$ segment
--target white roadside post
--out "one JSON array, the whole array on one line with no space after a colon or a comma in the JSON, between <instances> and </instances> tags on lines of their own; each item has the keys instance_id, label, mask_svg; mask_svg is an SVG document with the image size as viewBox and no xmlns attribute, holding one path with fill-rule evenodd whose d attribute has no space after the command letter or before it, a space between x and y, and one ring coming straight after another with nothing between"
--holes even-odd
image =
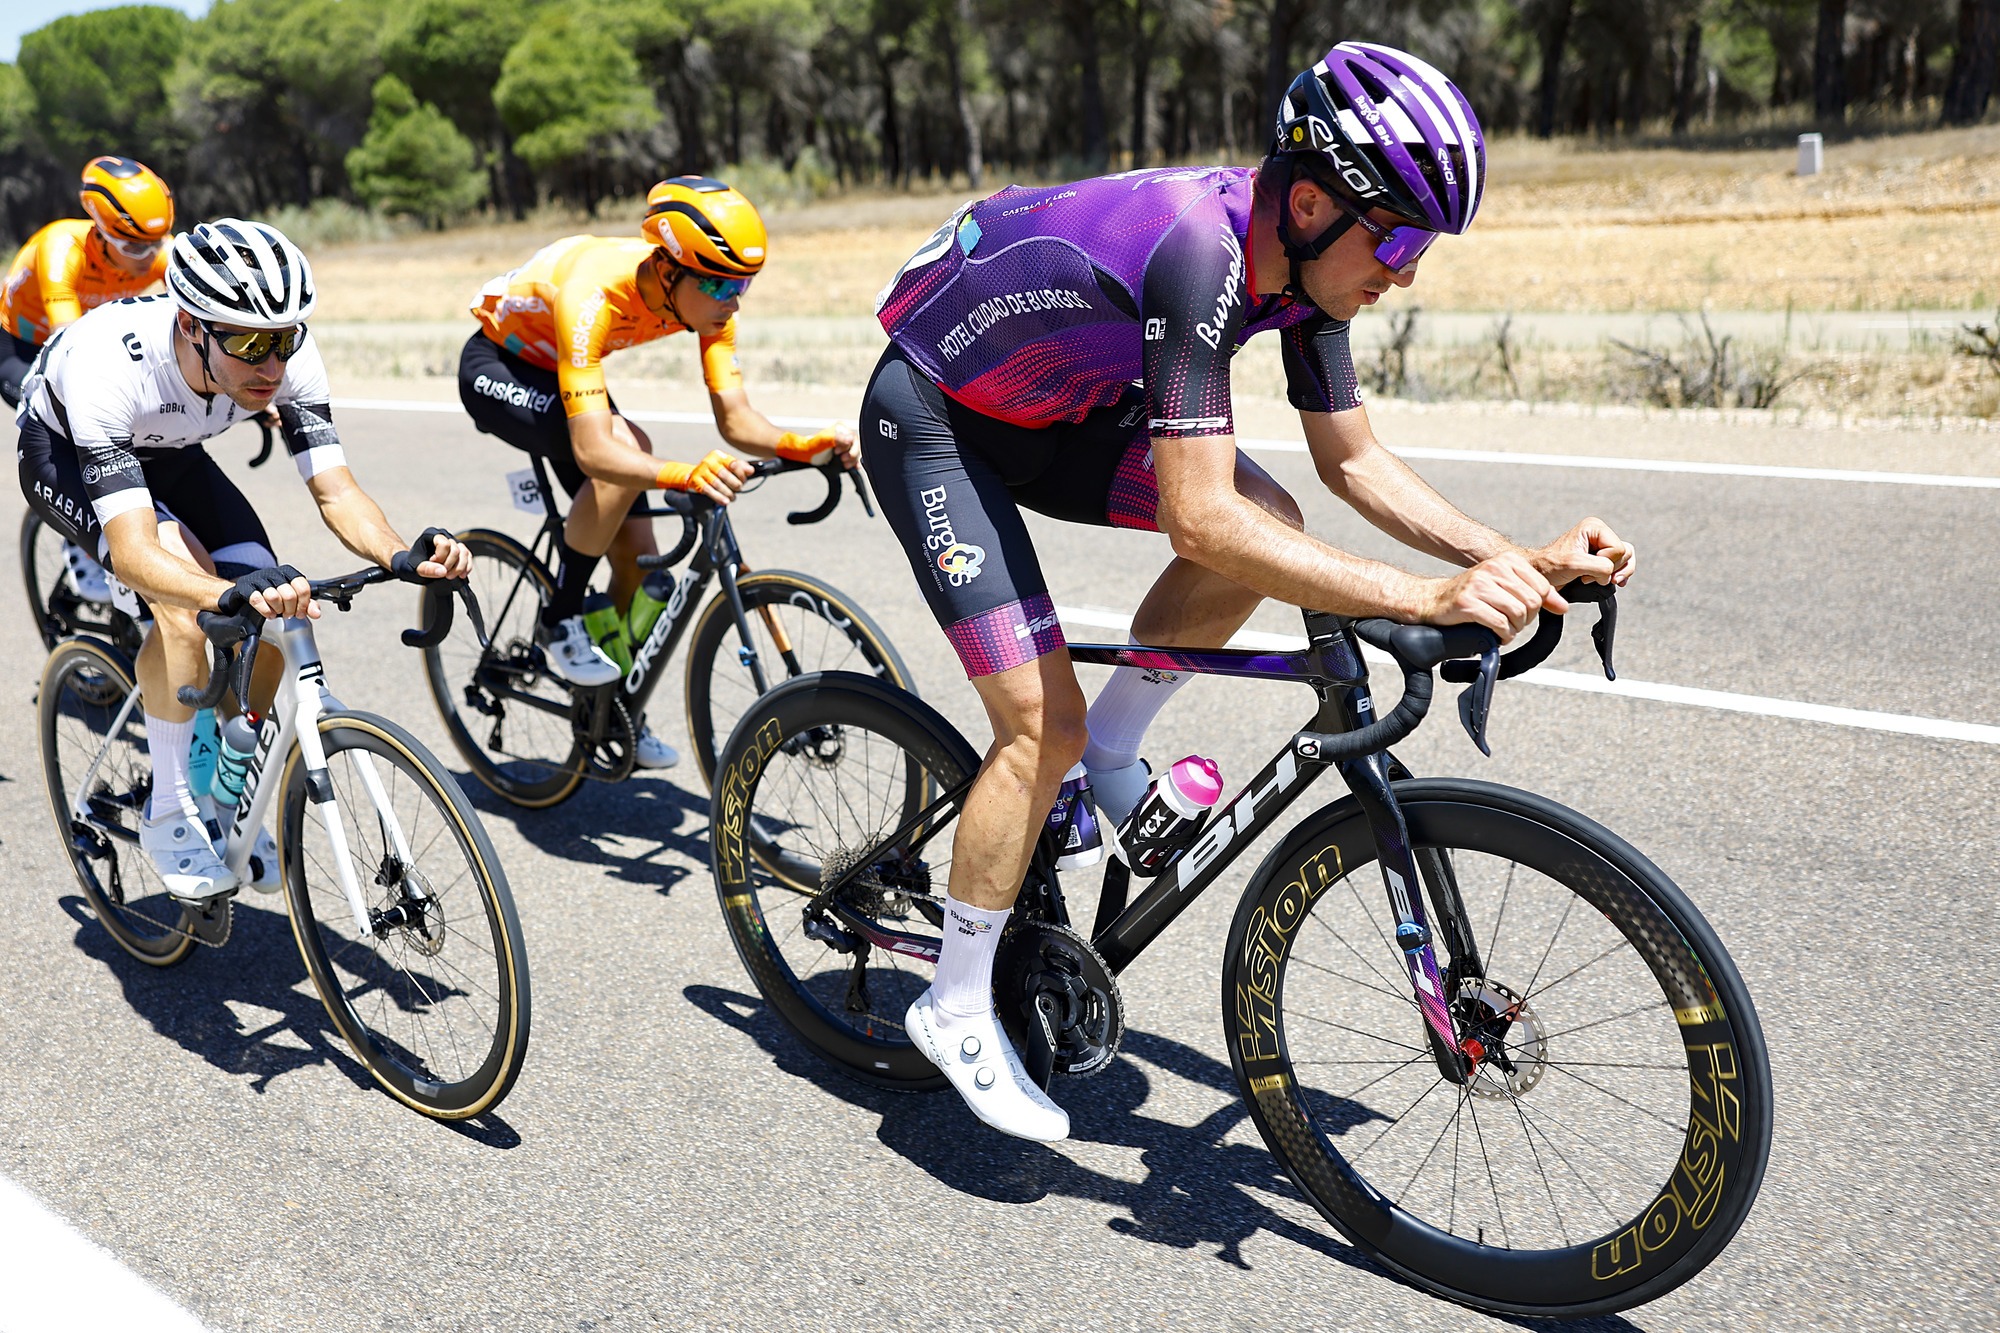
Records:
<instances>
[{"instance_id":1,"label":"white roadside post","mask_svg":"<svg viewBox=\"0 0 2000 1333\"><path fill-rule=\"evenodd\" d=\"M1798 151L1797 174L1802 177L1820 174L1823 167L1823 137L1819 132L1801 134L1798 141Z\"/></svg>"}]
</instances>

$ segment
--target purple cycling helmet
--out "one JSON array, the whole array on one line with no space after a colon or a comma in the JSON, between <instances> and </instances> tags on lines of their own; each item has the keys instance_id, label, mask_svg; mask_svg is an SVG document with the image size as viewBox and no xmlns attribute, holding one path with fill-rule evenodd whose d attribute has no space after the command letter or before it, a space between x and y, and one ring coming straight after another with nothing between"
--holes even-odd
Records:
<instances>
[{"instance_id":1,"label":"purple cycling helmet","mask_svg":"<svg viewBox=\"0 0 2000 1333\"><path fill-rule=\"evenodd\" d=\"M1485 179L1484 141L1476 114L1460 91L1435 67L1405 52L1371 43L1341 42L1293 81L1278 109L1273 156L1308 159L1318 175L1340 184L1361 204L1390 210L1418 227L1449 234L1463 233L1470 225L1481 201Z\"/></svg>"}]
</instances>

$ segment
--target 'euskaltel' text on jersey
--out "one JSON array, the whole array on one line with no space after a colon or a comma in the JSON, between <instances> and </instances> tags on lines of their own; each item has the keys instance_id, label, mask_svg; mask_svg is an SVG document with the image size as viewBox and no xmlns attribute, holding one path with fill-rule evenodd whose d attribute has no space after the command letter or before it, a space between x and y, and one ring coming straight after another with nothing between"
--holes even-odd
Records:
<instances>
[{"instance_id":1,"label":"'euskaltel' text on jersey","mask_svg":"<svg viewBox=\"0 0 2000 1333\"><path fill-rule=\"evenodd\" d=\"M206 397L189 387L172 352L176 306L165 296L127 299L98 307L58 332L45 348L24 386L19 417L33 415L76 447L86 491L101 526L120 514L153 506L140 462L150 454L196 446L252 415L221 393ZM273 398L286 447L304 480L347 463L331 419L329 384L322 359L309 333L286 366L283 381Z\"/></svg>"},{"instance_id":2,"label":"'euskaltel' text on jersey","mask_svg":"<svg viewBox=\"0 0 2000 1333\"><path fill-rule=\"evenodd\" d=\"M906 264L877 299L877 314L885 330L911 361L952 398L985 415L1028 427L1071 421L1117 401L1132 382L1143 383L1152 439L1233 434L1228 363L1244 340L1267 329L1281 330L1289 401L1302 412L1344 411L1360 403L1346 324L1307 304L1273 296L1250 302L1246 248L1255 172L1247 167L1136 171L1037 190L1014 186L960 209Z\"/></svg>"}]
</instances>

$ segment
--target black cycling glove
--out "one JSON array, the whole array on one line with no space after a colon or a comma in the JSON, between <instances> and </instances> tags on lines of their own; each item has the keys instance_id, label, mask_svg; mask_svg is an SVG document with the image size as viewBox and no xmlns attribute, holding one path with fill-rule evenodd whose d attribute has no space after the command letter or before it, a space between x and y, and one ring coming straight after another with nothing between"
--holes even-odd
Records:
<instances>
[{"instance_id":1,"label":"black cycling glove","mask_svg":"<svg viewBox=\"0 0 2000 1333\"><path fill-rule=\"evenodd\" d=\"M435 527L425 529L408 550L397 553L390 562L390 570L400 578L409 581L422 581L422 577L417 572L417 566L424 562L436 560L435 543L436 538L452 539L453 535L449 530Z\"/></svg>"},{"instance_id":2,"label":"black cycling glove","mask_svg":"<svg viewBox=\"0 0 2000 1333\"><path fill-rule=\"evenodd\" d=\"M233 586L218 596L218 609L223 615L234 616L251 609L249 601L250 595L259 592L267 592L286 585L302 576L296 569L288 565L279 565L247 573L236 579Z\"/></svg>"}]
</instances>

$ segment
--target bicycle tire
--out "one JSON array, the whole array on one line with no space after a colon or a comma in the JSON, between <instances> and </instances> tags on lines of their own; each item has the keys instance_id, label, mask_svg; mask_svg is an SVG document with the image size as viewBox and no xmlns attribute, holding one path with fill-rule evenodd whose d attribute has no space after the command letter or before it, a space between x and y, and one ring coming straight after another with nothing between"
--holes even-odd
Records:
<instances>
[{"instance_id":1,"label":"bicycle tire","mask_svg":"<svg viewBox=\"0 0 2000 1333\"><path fill-rule=\"evenodd\" d=\"M62 639L88 634L111 643L128 656L137 656L143 637L136 621L114 607L84 601L65 586L60 552L64 538L44 521L38 511L31 508L24 513L19 538L19 551L23 581L31 615L45 649L52 650Z\"/></svg>"},{"instance_id":2,"label":"bicycle tire","mask_svg":"<svg viewBox=\"0 0 2000 1333\"><path fill-rule=\"evenodd\" d=\"M1726 950L1686 896L1639 852L1587 818L1535 795L1468 780L1410 780L1394 786L1420 863L1448 864L1475 927L1491 919L1483 977L1446 978L1456 1010L1502 1020L1486 1030L1492 1054L1468 1088L1440 1075L1392 938L1370 827L1352 797L1316 811L1267 857L1245 891L1230 931L1222 994L1234 1070L1252 1119L1303 1195L1352 1243L1413 1284L1455 1302L1516 1316L1576 1318L1622 1310L1655 1299L1690 1279L1718 1255L1745 1220L1761 1185L1773 1130L1769 1058L1750 998ZM1643 1005L1592 1021L1582 1010L1625 978ZM1556 925L1531 976L1532 948L1491 952L1552 915ZM1314 1013L1325 973L1342 981L1337 1011ZM1460 1191L1461 1156L1470 1144L1487 1166ZM1372 969L1370 928L1383 940L1379 984L1348 974ZM1445 1179L1445 1136L1451 1129L1449 1212L1434 1200ZM1445 1101L1423 1105L1441 1087L1457 1104L1424 1146ZM1629 1058L1635 1037L1652 1041L1658 1064ZM1320 1077L1361 1086L1340 1094L1302 1084ZM1524 1144L1495 1170L1491 1144ZM1303 1060L1297 1046L1359 1057ZM1368 1014L1384 1014L1389 1037L1366 1028ZM1434 899L1438 869L1419 869ZM1608 1121L1639 1121L1609 1134ZM1497 1216L1501 1245L1487 1243ZM1351 921L1362 949L1342 934ZM1656 1099L1663 1116L1634 1098ZM1526 1233L1551 1243L1520 1245ZM1565 1216L1557 1185L1575 1210Z\"/></svg>"},{"instance_id":3,"label":"bicycle tire","mask_svg":"<svg viewBox=\"0 0 2000 1333\"><path fill-rule=\"evenodd\" d=\"M334 795L376 930L361 941L324 841L329 836L317 802L308 810L309 781L298 746L286 757L279 837L286 899L297 945L334 1026L372 1076L396 1099L430 1117L455 1121L489 1112L503 1100L520 1074L531 1031L531 999L525 948L511 892L489 837L452 774L403 728L370 713L341 712L324 715L317 725L327 752L326 788ZM358 752L384 761L395 773L380 780L413 856L405 864L366 788L361 765L340 762ZM483 1044L462 1036L458 1021L483 1018L472 1009L482 998L493 1009ZM435 868L444 857L441 840L463 857L463 868L447 881ZM405 777L415 800L405 802L393 781ZM384 927L385 914L408 913L405 922ZM405 892L413 877L422 894Z\"/></svg>"},{"instance_id":4,"label":"bicycle tire","mask_svg":"<svg viewBox=\"0 0 2000 1333\"><path fill-rule=\"evenodd\" d=\"M64 641L47 660L38 692L39 727L46 790L54 823L90 912L125 953L153 967L168 967L183 961L195 946L188 909L167 893L148 857L137 847L138 824L151 788L150 758L144 747L143 715L135 709L116 738L108 733L125 700L137 687L132 665L117 648L89 637ZM97 823L81 825L70 816L70 794L100 750L104 751L90 799Z\"/></svg>"},{"instance_id":5,"label":"bicycle tire","mask_svg":"<svg viewBox=\"0 0 2000 1333\"><path fill-rule=\"evenodd\" d=\"M741 576L736 583L769 679L777 683L808 672L838 670L869 674L913 695L917 693L911 672L884 632L863 609L838 589L807 574L785 570L759 570ZM720 592L706 604L695 627L687 654L685 687L688 734L704 784L712 786L719 740L725 740L757 693L747 673L735 663L741 644L729 598ZM786 606L794 609L788 631L800 669L794 672L777 650L763 613L778 616ZM812 619L825 623L828 632L814 636L804 632Z\"/></svg>"},{"instance_id":6,"label":"bicycle tire","mask_svg":"<svg viewBox=\"0 0 2000 1333\"><path fill-rule=\"evenodd\" d=\"M423 652L427 682L434 702L457 751L480 783L516 807L546 809L571 797L583 782L583 759L569 715L569 687L535 667L540 658L533 636L542 604L555 590L554 578L529 549L510 535L476 528L457 536L473 554L472 586L489 620L489 646L482 650L469 630L462 630ZM548 703L547 710L518 699L502 701L480 683L485 674ZM482 711L466 695L473 690L503 713L497 717Z\"/></svg>"},{"instance_id":7,"label":"bicycle tire","mask_svg":"<svg viewBox=\"0 0 2000 1333\"><path fill-rule=\"evenodd\" d=\"M977 771L980 758L949 722L921 700L865 674L832 672L802 675L760 698L747 710L724 748L711 805L711 868L730 937L754 983L782 1020L808 1047L839 1070L871 1084L913 1090L943 1086L943 1075L906 1039L901 1022L908 1005L929 983L929 966L879 949L859 954L860 969L840 951L805 932L804 909L819 886L819 858L869 848ZM892 876L879 874L849 886L847 904L901 933L935 935L937 920L925 914L942 901L946 875L919 877L919 862ZM888 779L880 801L850 785L839 801L813 803L815 791L838 782L848 758ZM771 873L770 860L779 860L805 884ZM797 807L786 804L787 783L806 792ZM866 1009L853 1009L857 975ZM762 822L764 851L751 829Z\"/></svg>"}]
</instances>

